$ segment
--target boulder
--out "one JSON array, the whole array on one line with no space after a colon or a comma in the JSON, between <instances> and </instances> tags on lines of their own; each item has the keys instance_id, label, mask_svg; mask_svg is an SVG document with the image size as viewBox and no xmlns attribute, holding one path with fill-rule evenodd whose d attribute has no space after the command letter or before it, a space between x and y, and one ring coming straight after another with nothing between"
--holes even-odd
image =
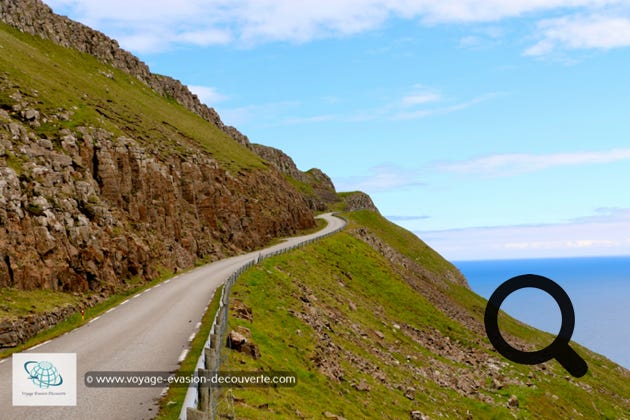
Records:
<instances>
[{"instance_id":1,"label":"boulder","mask_svg":"<svg viewBox=\"0 0 630 420\"><path fill-rule=\"evenodd\" d=\"M227 347L235 350L240 351L242 346L246 343L247 343L247 338L238 332L233 330L228 334L227 343Z\"/></svg>"}]
</instances>

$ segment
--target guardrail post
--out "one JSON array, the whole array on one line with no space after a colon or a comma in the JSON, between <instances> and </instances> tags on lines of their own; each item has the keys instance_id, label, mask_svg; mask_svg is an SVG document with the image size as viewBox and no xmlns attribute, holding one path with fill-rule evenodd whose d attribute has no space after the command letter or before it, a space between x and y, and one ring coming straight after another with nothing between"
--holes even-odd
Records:
<instances>
[{"instance_id":1,"label":"guardrail post","mask_svg":"<svg viewBox=\"0 0 630 420\"><path fill-rule=\"evenodd\" d=\"M204 365L205 369L210 370L214 370L216 367L217 362L216 357L216 350L213 348L204 348L205 357L205 361Z\"/></svg>"},{"instance_id":2,"label":"guardrail post","mask_svg":"<svg viewBox=\"0 0 630 420\"><path fill-rule=\"evenodd\" d=\"M198 408L203 411L207 412L209 408L210 397L209 393L210 387L209 389L209 384L198 384L198 391L199 399ZM210 371L203 369L198 369L198 376L201 377L210 378Z\"/></svg>"},{"instance_id":3,"label":"guardrail post","mask_svg":"<svg viewBox=\"0 0 630 420\"><path fill-rule=\"evenodd\" d=\"M220 352L220 343L219 339L220 333L219 335L217 331L211 338L210 343L211 349L213 349L218 352L219 350Z\"/></svg>"}]
</instances>

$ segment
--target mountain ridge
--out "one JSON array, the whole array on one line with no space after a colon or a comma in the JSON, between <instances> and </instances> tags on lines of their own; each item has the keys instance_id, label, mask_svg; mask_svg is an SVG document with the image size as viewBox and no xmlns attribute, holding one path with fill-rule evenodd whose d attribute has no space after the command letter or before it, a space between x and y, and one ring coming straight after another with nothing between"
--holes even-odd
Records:
<instances>
[{"instance_id":1,"label":"mountain ridge","mask_svg":"<svg viewBox=\"0 0 630 420\"><path fill-rule=\"evenodd\" d=\"M119 69L135 77L165 97L172 97L180 104L216 126L236 141L245 146L249 146L249 139L235 128L224 124L216 111L202 103L197 96L179 81L168 76L158 75L151 72L148 66L133 54L121 48L117 41L100 32L80 23L54 13L52 9L40 0L0 0L0 20L21 31L47 39L61 46L74 49L92 55L104 63Z\"/></svg>"}]
</instances>

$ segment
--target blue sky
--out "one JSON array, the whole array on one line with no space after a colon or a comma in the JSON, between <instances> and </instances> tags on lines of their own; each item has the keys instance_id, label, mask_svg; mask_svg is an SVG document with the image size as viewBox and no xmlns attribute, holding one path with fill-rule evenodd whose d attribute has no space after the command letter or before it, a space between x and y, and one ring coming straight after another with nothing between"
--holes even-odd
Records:
<instances>
[{"instance_id":1,"label":"blue sky","mask_svg":"<svg viewBox=\"0 0 630 420\"><path fill-rule=\"evenodd\" d=\"M448 258L456 260L598 255L630 255L630 36L630 6L626 0L336 0L212 0L131 0L49 0L54 10L103 31L149 64L152 70L182 80L209 105L216 108L226 123L236 126L254 142L280 148L293 157L300 168L319 167L331 176L339 190L363 190L371 195L384 216L413 231Z\"/></svg>"}]
</instances>

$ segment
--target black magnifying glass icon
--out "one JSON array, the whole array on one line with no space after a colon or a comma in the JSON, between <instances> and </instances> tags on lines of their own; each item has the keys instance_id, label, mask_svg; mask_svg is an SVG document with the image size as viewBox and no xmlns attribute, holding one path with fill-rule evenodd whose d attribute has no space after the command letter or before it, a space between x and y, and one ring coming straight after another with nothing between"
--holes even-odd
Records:
<instances>
[{"instance_id":1,"label":"black magnifying glass icon","mask_svg":"<svg viewBox=\"0 0 630 420\"><path fill-rule=\"evenodd\" d=\"M588 369L586 362L568 345L574 329L575 317L573 306L569 297L559 285L550 279L542 276L531 274L527 274L511 278L498 287L491 296L486 307L484 321L487 335L491 343L500 354L513 362L530 365L542 363L555 358L573 377L581 377L585 375ZM546 292L554 298L561 310L562 320L560 332L552 343L543 349L532 352L521 351L508 344L500 333L498 323L498 313L501 305L508 295L517 290L528 287L540 289Z\"/></svg>"}]
</instances>

